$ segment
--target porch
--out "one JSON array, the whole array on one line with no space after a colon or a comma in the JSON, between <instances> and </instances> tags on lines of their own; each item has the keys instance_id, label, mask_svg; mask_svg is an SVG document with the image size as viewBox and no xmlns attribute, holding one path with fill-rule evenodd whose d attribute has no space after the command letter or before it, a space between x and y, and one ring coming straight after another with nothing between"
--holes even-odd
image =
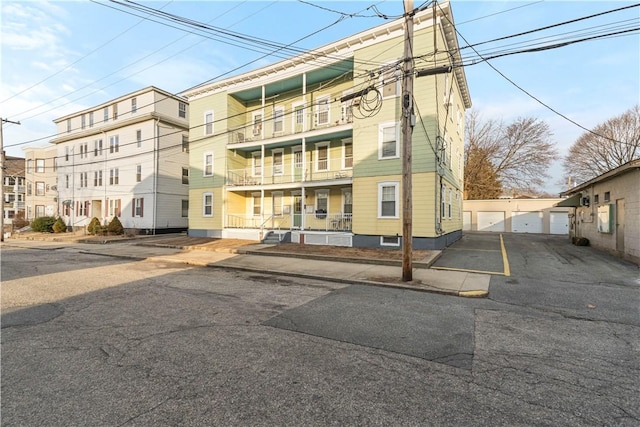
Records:
<instances>
[{"instance_id":1,"label":"porch","mask_svg":"<svg viewBox=\"0 0 640 427\"><path fill-rule=\"evenodd\" d=\"M352 213L326 213L320 210L313 213L296 213L285 215L249 215L244 213L232 214L227 214L225 224L225 229L247 229L260 230L263 234L267 231L290 231L292 230L322 232L351 232L352 226Z\"/></svg>"}]
</instances>

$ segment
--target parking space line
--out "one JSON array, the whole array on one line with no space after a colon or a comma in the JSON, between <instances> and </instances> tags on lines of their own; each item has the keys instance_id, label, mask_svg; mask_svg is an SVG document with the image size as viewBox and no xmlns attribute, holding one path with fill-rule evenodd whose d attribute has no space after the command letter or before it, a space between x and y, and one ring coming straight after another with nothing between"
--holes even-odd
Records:
<instances>
[{"instance_id":1,"label":"parking space line","mask_svg":"<svg viewBox=\"0 0 640 427\"><path fill-rule=\"evenodd\" d=\"M486 271L481 270L465 269L460 268L448 267L432 266L431 269L438 270L456 271L474 273L482 274L499 275L504 275L506 274L502 272Z\"/></svg>"},{"instance_id":2,"label":"parking space line","mask_svg":"<svg viewBox=\"0 0 640 427\"><path fill-rule=\"evenodd\" d=\"M500 234L500 241L502 254L504 270L504 276L510 276L510 271L507 253L506 250L504 243L502 234Z\"/></svg>"},{"instance_id":3,"label":"parking space line","mask_svg":"<svg viewBox=\"0 0 640 427\"><path fill-rule=\"evenodd\" d=\"M482 249L464 248L447 248L448 252L449 250L456 251L474 251L495 252L499 252L499 250L497 249Z\"/></svg>"}]
</instances>

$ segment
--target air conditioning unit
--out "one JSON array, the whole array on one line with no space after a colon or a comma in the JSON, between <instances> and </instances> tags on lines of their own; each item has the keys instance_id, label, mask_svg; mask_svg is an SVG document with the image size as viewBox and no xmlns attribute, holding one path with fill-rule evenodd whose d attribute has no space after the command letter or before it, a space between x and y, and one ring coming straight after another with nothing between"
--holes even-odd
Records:
<instances>
[{"instance_id":1,"label":"air conditioning unit","mask_svg":"<svg viewBox=\"0 0 640 427\"><path fill-rule=\"evenodd\" d=\"M260 136L261 134L261 127L257 127L257 126L253 128L253 136Z\"/></svg>"}]
</instances>

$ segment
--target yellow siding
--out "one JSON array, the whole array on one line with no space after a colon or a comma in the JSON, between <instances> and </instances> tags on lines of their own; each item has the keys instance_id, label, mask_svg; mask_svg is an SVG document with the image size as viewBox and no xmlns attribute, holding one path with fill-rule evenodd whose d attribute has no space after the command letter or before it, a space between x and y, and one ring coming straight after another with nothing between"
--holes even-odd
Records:
<instances>
[{"instance_id":1,"label":"yellow siding","mask_svg":"<svg viewBox=\"0 0 640 427\"><path fill-rule=\"evenodd\" d=\"M189 228L194 229L223 229L223 210L222 189L218 188L205 190L199 189L190 189L189 194ZM203 194L207 192L213 192L213 217L203 217Z\"/></svg>"}]
</instances>

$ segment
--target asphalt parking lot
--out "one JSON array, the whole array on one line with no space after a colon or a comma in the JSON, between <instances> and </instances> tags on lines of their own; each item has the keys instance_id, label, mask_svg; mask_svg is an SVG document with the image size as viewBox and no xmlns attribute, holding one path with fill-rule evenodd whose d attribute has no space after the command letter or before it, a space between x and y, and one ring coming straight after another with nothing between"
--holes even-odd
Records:
<instances>
[{"instance_id":1,"label":"asphalt parking lot","mask_svg":"<svg viewBox=\"0 0 640 427\"><path fill-rule=\"evenodd\" d=\"M474 233L472 234L465 234L463 238L444 250L442 254L432 267L433 269L471 272L510 276L510 269L507 252L504 243L503 235L492 233Z\"/></svg>"}]
</instances>

